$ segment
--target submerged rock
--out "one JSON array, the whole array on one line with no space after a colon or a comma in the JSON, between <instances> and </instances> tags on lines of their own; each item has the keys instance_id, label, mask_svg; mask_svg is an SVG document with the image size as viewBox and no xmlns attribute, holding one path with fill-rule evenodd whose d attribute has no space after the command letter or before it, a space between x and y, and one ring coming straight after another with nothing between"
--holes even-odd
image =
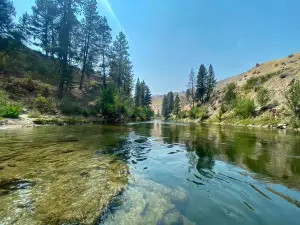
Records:
<instances>
[{"instance_id":1,"label":"submerged rock","mask_svg":"<svg viewBox=\"0 0 300 225\"><path fill-rule=\"evenodd\" d=\"M123 198L125 200L122 206L118 207L118 211L114 211L113 207L110 208L110 213L107 217L102 224L109 225L133 225L156 224L173 224L167 222L176 221L188 221L180 213L174 210L175 206L173 201L185 201L187 197L186 193L181 189L169 188L160 184L154 182L150 180L146 180L142 178L138 178L124 194ZM185 224L194 224L192 223L182 223Z\"/></svg>"}]
</instances>

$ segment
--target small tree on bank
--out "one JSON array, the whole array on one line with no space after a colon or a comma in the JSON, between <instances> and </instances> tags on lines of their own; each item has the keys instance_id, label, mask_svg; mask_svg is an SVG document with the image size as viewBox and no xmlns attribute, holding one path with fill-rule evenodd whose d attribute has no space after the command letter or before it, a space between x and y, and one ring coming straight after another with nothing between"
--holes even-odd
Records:
<instances>
[{"instance_id":1,"label":"small tree on bank","mask_svg":"<svg viewBox=\"0 0 300 225\"><path fill-rule=\"evenodd\" d=\"M194 70L192 68L191 71L189 75L189 81L187 86L188 88L187 93L187 97L190 96L192 102L192 106L194 109L195 97L196 83L196 79Z\"/></svg>"},{"instance_id":2,"label":"small tree on bank","mask_svg":"<svg viewBox=\"0 0 300 225\"><path fill-rule=\"evenodd\" d=\"M286 99L287 105L289 108L298 119L300 119L300 82L299 80L295 80L288 90L284 92L284 95Z\"/></svg>"}]
</instances>

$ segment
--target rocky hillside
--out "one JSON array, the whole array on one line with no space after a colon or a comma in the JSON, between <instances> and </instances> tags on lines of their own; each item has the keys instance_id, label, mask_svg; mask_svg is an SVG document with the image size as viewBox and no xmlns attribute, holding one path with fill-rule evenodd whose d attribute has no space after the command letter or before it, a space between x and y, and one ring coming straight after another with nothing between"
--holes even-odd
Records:
<instances>
[{"instance_id":1,"label":"rocky hillside","mask_svg":"<svg viewBox=\"0 0 300 225\"><path fill-rule=\"evenodd\" d=\"M243 73L236 76L230 77L224 80L218 82L214 91L214 95L212 107L214 112L218 107L220 103L220 97L222 97L225 91L226 86L230 83L234 82L237 86L240 93L250 98L254 99L256 95L256 92L259 87L263 87L267 89L271 93L271 97L270 102L276 102L280 106L285 105L285 100L283 94L283 92L293 80L297 78L300 79L300 53L295 53L297 54L292 54L285 58L279 59L272 61L256 65L248 71ZM162 96L154 96L153 101L152 108L156 111L161 108L162 100ZM185 93L179 93L180 97L182 101L182 108L186 109L190 109L190 105L186 100Z\"/></svg>"}]
</instances>

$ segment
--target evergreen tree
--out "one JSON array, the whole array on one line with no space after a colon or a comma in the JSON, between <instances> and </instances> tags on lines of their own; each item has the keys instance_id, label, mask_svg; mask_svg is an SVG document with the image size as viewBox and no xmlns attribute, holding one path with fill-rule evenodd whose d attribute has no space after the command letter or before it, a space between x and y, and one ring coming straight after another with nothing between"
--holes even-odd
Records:
<instances>
[{"instance_id":1,"label":"evergreen tree","mask_svg":"<svg viewBox=\"0 0 300 225\"><path fill-rule=\"evenodd\" d=\"M185 95L186 93L186 99L189 104L191 100L191 93L190 89L187 89Z\"/></svg>"},{"instance_id":2,"label":"evergreen tree","mask_svg":"<svg viewBox=\"0 0 300 225\"><path fill-rule=\"evenodd\" d=\"M164 95L163 98L162 105L162 109L161 113L164 118L167 119L169 118L169 113L170 115L169 111L169 107L168 100L166 95Z\"/></svg>"},{"instance_id":3,"label":"evergreen tree","mask_svg":"<svg viewBox=\"0 0 300 225\"><path fill-rule=\"evenodd\" d=\"M134 98L135 106L138 106L136 107L140 106L140 98L141 94L140 90L141 86L139 79L139 77L136 83L135 89L135 93Z\"/></svg>"},{"instance_id":4,"label":"evergreen tree","mask_svg":"<svg viewBox=\"0 0 300 225\"><path fill-rule=\"evenodd\" d=\"M204 101L204 96L206 92L207 88L207 71L204 65L202 64L201 63L197 77L196 92L196 96L197 100L201 102L203 105Z\"/></svg>"},{"instance_id":5,"label":"evergreen tree","mask_svg":"<svg viewBox=\"0 0 300 225\"><path fill-rule=\"evenodd\" d=\"M31 25L31 19L30 15L26 12L19 18L19 22L17 26L17 29L21 36L23 41L26 42L30 39L31 33L31 28L30 23Z\"/></svg>"},{"instance_id":6,"label":"evergreen tree","mask_svg":"<svg viewBox=\"0 0 300 225\"><path fill-rule=\"evenodd\" d=\"M60 15L59 46L59 56L61 67L61 73L58 94L59 98L62 98L65 84L67 84L68 78L71 73L69 66L71 40L71 36L74 26L74 25L78 23L77 16L81 0L59 0L57 2L58 8L61 13Z\"/></svg>"},{"instance_id":7,"label":"evergreen tree","mask_svg":"<svg viewBox=\"0 0 300 225\"><path fill-rule=\"evenodd\" d=\"M14 7L12 1L8 0L0 0L0 38L3 38L11 36L11 32L13 31L14 27L15 8Z\"/></svg>"},{"instance_id":8,"label":"evergreen tree","mask_svg":"<svg viewBox=\"0 0 300 225\"><path fill-rule=\"evenodd\" d=\"M144 103L145 97L144 99L145 95L145 83L146 82L142 81L140 87L140 95L139 99L140 103L139 101L140 106L145 106L145 101Z\"/></svg>"},{"instance_id":9,"label":"evergreen tree","mask_svg":"<svg viewBox=\"0 0 300 225\"><path fill-rule=\"evenodd\" d=\"M195 73L193 69L191 69L191 71L189 75L189 81L187 86L189 90L192 102L192 107L194 108L195 99L195 95L196 87L195 89L196 84L196 80Z\"/></svg>"},{"instance_id":10,"label":"evergreen tree","mask_svg":"<svg viewBox=\"0 0 300 225\"><path fill-rule=\"evenodd\" d=\"M80 27L81 33L80 37L82 37L81 42L82 40L81 47L81 53L80 55L82 68L81 71L81 77L80 84L79 88L82 89L82 87L84 80L85 75L87 72L88 68L93 68L93 60L95 60L95 56L96 52L96 45L98 36L97 35L97 31L101 25L97 24L100 22L100 18L97 11L97 1L95 0L87 0L84 5L83 10L83 14L84 16Z\"/></svg>"},{"instance_id":11,"label":"evergreen tree","mask_svg":"<svg viewBox=\"0 0 300 225\"><path fill-rule=\"evenodd\" d=\"M174 109L174 113L176 116L177 117L178 116L180 111L181 111L180 104L180 99L178 95L177 94L175 98Z\"/></svg>"},{"instance_id":12,"label":"evergreen tree","mask_svg":"<svg viewBox=\"0 0 300 225\"><path fill-rule=\"evenodd\" d=\"M35 4L32 8L32 10L33 14L31 19L32 23L32 32L34 40L34 44L39 47L48 55L49 52L52 46L51 47L51 42L55 39L54 35L57 34L54 27L57 27L57 25L54 25L54 21L58 16L58 12L56 6L56 2L53 1L55 0L35 0ZM58 4L61 1L57 1Z\"/></svg>"},{"instance_id":13,"label":"evergreen tree","mask_svg":"<svg viewBox=\"0 0 300 225\"><path fill-rule=\"evenodd\" d=\"M171 114L173 112L174 108L174 95L172 91L170 91L167 95L168 110L168 113Z\"/></svg>"},{"instance_id":14,"label":"evergreen tree","mask_svg":"<svg viewBox=\"0 0 300 225\"><path fill-rule=\"evenodd\" d=\"M133 77L131 60L130 62L129 58L129 54L128 49L129 49L128 42L124 33L120 32L117 36L115 41L113 42L112 53L110 76L119 89L119 92L124 92L125 96L129 95L132 89L132 83Z\"/></svg>"},{"instance_id":15,"label":"evergreen tree","mask_svg":"<svg viewBox=\"0 0 300 225\"><path fill-rule=\"evenodd\" d=\"M215 87L217 82L216 80L214 71L212 65L209 66L209 67L207 79L207 83L206 98L207 102L209 100L213 91L214 87Z\"/></svg>"},{"instance_id":16,"label":"evergreen tree","mask_svg":"<svg viewBox=\"0 0 300 225\"><path fill-rule=\"evenodd\" d=\"M99 49L100 59L100 66L102 70L101 71L102 82L105 90L107 83L107 76L108 72L107 71L109 67L110 51L110 45L112 41L111 30L111 29L108 24L107 21L106 17L100 17L100 21L99 25L97 45Z\"/></svg>"},{"instance_id":17,"label":"evergreen tree","mask_svg":"<svg viewBox=\"0 0 300 225\"><path fill-rule=\"evenodd\" d=\"M152 96L149 88L146 84L145 86L145 90L144 101L145 106L149 108L151 106L152 102Z\"/></svg>"}]
</instances>

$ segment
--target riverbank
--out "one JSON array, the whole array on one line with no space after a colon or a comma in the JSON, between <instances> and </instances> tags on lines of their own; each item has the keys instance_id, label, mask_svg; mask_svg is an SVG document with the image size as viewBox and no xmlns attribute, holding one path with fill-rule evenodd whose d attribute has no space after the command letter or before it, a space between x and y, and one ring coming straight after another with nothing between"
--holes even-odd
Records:
<instances>
[{"instance_id":1,"label":"riverbank","mask_svg":"<svg viewBox=\"0 0 300 225\"><path fill-rule=\"evenodd\" d=\"M269 129L291 130L292 130L300 132L300 128L295 128L289 123L285 121L278 120L268 121L260 119L252 118L247 119L243 119L227 120L220 122L213 120L207 120L203 121L200 119L192 119L188 118L184 119L180 119L170 120L173 121L185 123L193 123L200 124L198 123L209 124L221 125L240 126L251 127Z\"/></svg>"},{"instance_id":2,"label":"riverbank","mask_svg":"<svg viewBox=\"0 0 300 225\"><path fill-rule=\"evenodd\" d=\"M2 118L0 121L0 129L13 128L32 127L44 125L61 125L59 126L68 125L73 125L92 124L103 124L107 122L102 118L94 117L69 116L62 116L44 115L37 118L31 118L27 116L29 115L24 114L22 115L21 115L17 118Z\"/></svg>"}]
</instances>

